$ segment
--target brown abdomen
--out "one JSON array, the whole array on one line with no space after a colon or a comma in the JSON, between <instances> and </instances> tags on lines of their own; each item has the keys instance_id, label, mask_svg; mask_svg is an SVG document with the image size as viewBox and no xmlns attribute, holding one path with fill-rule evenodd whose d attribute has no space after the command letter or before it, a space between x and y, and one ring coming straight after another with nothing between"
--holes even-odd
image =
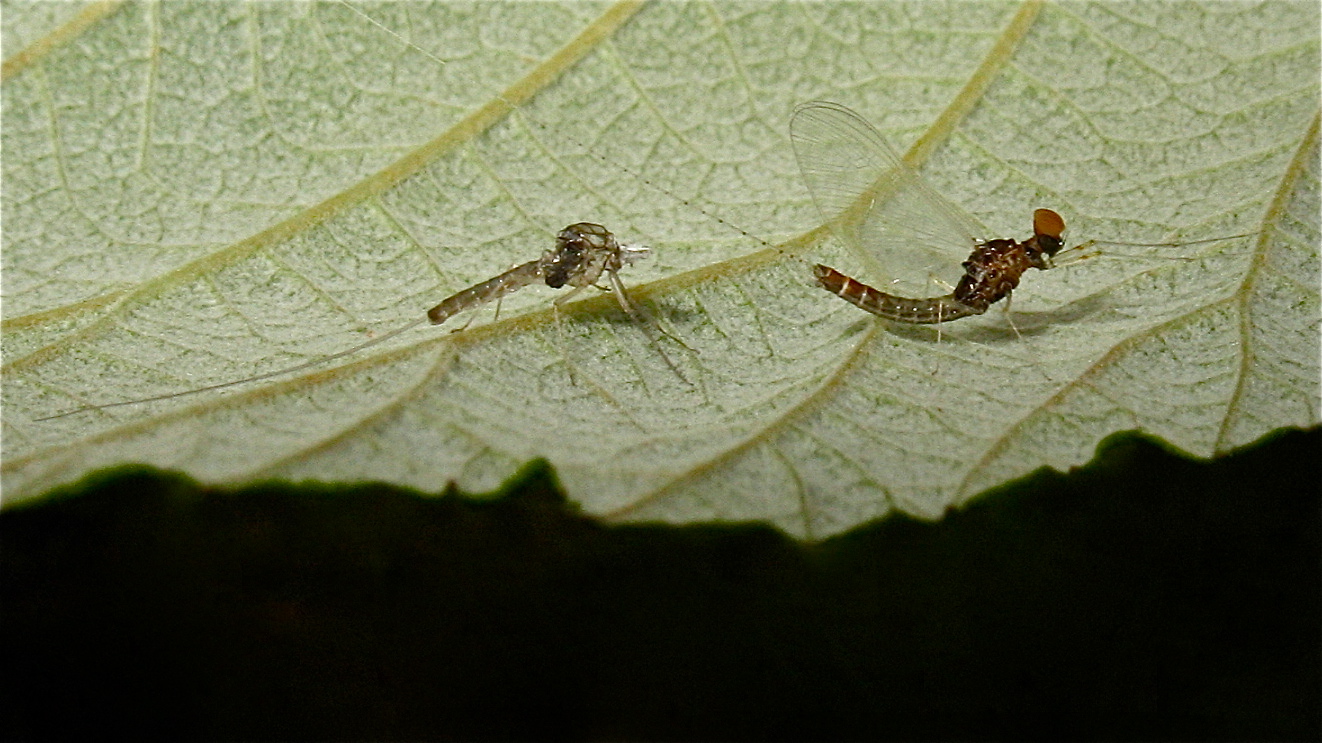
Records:
<instances>
[{"instance_id":1,"label":"brown abdomen","mask_svg":"<svg viewBox=\"0 0 1322 743\"><path fill-rule=\"evenodd\" d=\"M818 264L812 270L819 286L866 311L891 320L912 324L936 324L986 312L984 307L980 309L957 301L953 294L930 298L916 299L901 297L885 293L851 278L830 267Z\"/></svg>"}]
</instances>

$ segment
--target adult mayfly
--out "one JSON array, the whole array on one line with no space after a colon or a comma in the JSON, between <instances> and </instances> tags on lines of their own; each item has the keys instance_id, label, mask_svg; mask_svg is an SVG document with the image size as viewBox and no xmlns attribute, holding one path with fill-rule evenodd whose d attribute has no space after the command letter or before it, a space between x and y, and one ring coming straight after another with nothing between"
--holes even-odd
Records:
<instances>
[{"instance_id":1,"label":"adult mayfly","mask_svg":"<svg viewBox=\"0 0 1322 743\"><path fill-rule=\"evenodd\" d=\"M583 222L567 226L557 234L555 243L538 258L516 266L494 277L457 292L430 309L425 316L354 347L297 365L240 379L152 397L86 406L35 420L51 420L85 412L172 399L273 378L315 367L359 352L382 343L426 323L441 325L453 316L503 298L525 287L541 282L552 288L572 287L570 291L555 300L556 309L586 287L593 286L611 291L623 311L640 324L644 324L642 316L630 300L618 273L626 266L650 255L650 248L621 242L601 224ZM601 288L598 283L604 274L609 285ZM662 352L667 364L674 368Z\"/></svg>"},{"instance_id":2,"label":"adult mayfly","mask_svg":"<svg viewBox=\"0 0 1322 743\"><path fill-rule=\"evenodd\" d=\"M895 150L871 124L842 104L816 101L797 106L789 129L802 175L824 219L842 240L854 247L866 246L873 254L882 254L897 282L908 281L911 289L964 249L973 251L960 265L965 274L947 295L935 296L902 296L877 289L826 265L813 265L813 276L819 286L864 310L890 320L910 324L938 324L984 313L1003 298L1008 302L1027 269L1051 270L1063 246L1064 219L1054 210L1039 208L1033 214L1033 235L1022 241L1011 239L979 240L979 226L966 212L937 193L903 161ZM1068 249L1076 260L1088 257L1095 240ZM1138 246L1154 246L1167 244L1111 243Z\"/></svg>"}]
</instances>

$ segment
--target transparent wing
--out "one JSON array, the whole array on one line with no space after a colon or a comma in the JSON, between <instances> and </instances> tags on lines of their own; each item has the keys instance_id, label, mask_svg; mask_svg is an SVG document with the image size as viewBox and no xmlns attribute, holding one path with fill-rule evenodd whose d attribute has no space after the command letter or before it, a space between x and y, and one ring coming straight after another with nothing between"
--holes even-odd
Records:
<instances>
[{"instance_id":1,"label":"transparent wing","mask_svg":"<svg viewBox=\"0 0 1322 743\"><path fill-rule=\"evenodd\" d=\"M984 230L966 211L937 194L899 155L873 126L848 108L836 103L818 101L798 105L790 122L790 132L800 171L825 221L846 246L857 251L883 274L867 279L880 280L897 292L930 293L934 277L952 282L962 274L959 263L966 259Z\"/></svg>"}]
</instances>

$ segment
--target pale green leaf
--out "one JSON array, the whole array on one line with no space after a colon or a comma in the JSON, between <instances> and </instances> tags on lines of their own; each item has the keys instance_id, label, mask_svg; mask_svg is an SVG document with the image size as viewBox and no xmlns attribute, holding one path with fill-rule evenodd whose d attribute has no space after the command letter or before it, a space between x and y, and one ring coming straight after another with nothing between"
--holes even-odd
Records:
<instances>
[{"instance_id":1,"label":"pale green leaf","mask_svg":"<svg viewBox=\"0 0 1322 743\"><path fill-rule=\"evenodd\" d=\"M1136 428L1202 457L1244 446L1281 427L1319 423L1318 16L1317 3L955 4L589 3L355 4L393 35L342 4L173 2L82 7L58 14L42 3L4 4L4 501L12 504L107 465L142 461L220 483L266 478L379 479L438 492L451 479L470 492L493 489L531 458L546 457L585 511L618 520L767 519L796 534L821 537L895 509L928 517L1043 465L1064 469L1088 460L1102 437ZM891 326L812 286L806 259L860 271L886 257L852 254L831 239L797 174L786 128L794 104L819 98L847 104L875 123L936 187L1000 236L1026 237L1031 208L1048 205L1066 216L1070 238L1157 242L1256 232L1256 237L1127 252L1149 258L1102 258L1027 276L1012 304L1017 336L1000 311L933 329ZM459 333L427 326L318 370L215 392L34 422L71 408L173 392L275 370L348 348L413 320L446 295L540 254L563 225L597 221L655 254L622 274L637 300L685 345L651 339L603 294L566 304L556 325L548 287L524 290Z\"/></svg>"}]
</instances>

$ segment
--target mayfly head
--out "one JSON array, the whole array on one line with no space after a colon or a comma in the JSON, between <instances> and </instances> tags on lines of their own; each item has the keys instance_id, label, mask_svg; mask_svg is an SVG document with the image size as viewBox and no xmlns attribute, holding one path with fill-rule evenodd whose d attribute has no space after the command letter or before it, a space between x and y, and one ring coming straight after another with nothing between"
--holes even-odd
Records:
<instances>
[{"instance_id":1,"label":"mayfly head","mask_svg":"<svg viewBox=\"0 0 1322 743\"><path fill-rule=\"evenodd\" d=\"M1063 248L1064 219L1056 212L1050 209L1040 208L1035 210L1033 223L1034 235L1026 244L1033 266L1043 270L1052 268L1052 258Z\"/></svg>"}]
</instances>

